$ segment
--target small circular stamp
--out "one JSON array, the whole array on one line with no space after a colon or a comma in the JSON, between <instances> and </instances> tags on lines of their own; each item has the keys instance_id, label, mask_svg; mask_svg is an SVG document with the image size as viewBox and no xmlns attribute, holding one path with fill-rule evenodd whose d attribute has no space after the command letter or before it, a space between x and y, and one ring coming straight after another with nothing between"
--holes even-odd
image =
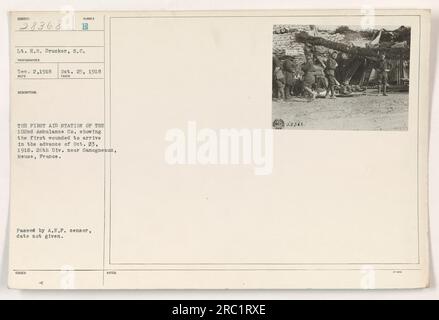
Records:
<instances>
[{"instance_id":1,"label":"small circular stamp","mask_svg":"<svg viewBox=\"0 0 439 320\"><path fill-rule=\"evenodd\" d=\"M285 122L281 119L275 119L273 122L273 128L276 129L283 129L285 126Z\"/></svg>"}]
</instances>

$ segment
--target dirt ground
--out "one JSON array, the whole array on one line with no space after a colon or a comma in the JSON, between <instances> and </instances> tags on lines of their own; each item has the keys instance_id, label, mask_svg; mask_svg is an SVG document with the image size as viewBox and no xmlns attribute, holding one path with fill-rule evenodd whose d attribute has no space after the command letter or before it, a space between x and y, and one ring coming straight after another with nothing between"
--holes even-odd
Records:
<instances>
[{"instance_id":1,"label":"dirt ground","mask_svg":"<svg viewBox=\"0 0 439 320\"><path fill-rule=\"evenodd\" d=\"M290 100L283 102L273 101L272 108L273 121L277 119L282 119L285 124L285 129L318 129L325 130L329 129L342 130L407 130L408 126L408 93L389 92L387 96L377 96L377 90L368 90L366 94L352 97L340 97L333 99L318 98L310 102L303 98L294 97Z\"/></svg>"}]
</instances>

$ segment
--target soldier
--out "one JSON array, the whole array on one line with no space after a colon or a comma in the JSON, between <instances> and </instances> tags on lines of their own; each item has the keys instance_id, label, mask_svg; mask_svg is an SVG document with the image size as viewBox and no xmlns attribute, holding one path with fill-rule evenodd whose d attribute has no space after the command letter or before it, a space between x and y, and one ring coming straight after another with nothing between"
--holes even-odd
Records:
<instances>
[{"instance_id":1,"label":"soldier","mask_svg":"<svg viewBox=\"0 0 439 320\"><path fill-rule=\"evenodd\" d=\"M293 63L290 59L286 59L284 62L283 67L285 79L285 99L287 99L291 98L292 94L292 88L293 90L295 80L294 75L294 68Z\"/></svg>"},{"instance_id":2,"label":"soldier","mask_svg":"<svg viewBox=\"0 0 439 320\"><path fill-rule=\"evenodd\" d=\"M382 88L383 96L387 96L388 75L389 68L388 63L386 59L386 57L384 53L382 53L378 62L377 65L376 69L378 78L378 95L382 94L380 93Z\"/></svg>"},{"instance_id":3,"label":"soldier","mask_svg":"<svg viewBox=\"0 0 439 320\"><path fill-rule=\"evenodd\" d=\"M283 101L285 98L285 91L284 93L285 85L285 78L284 73L283 73L281 68L279 67L275 67L274 74L275 83L277 91L277 97L279 101Z\"/></svg>"},{"instance_id":4,"label":"soldier","mask_svg":"<svg viewBox=\"0 0 439 320\"><path fill-rule=\"evenodd\" d=\"M315 76L315 85L313 86L315 90L316 90L318 95L323 90L325 90L325 94L328 86L328 82L325 73L326 66L324 62L318 57L317 56L314 60Z\"/></svg>"},{"instance_id":5,"label":"soldier","mask_svg":"<svg viewBox=\"0 0 439 320\"><path fill-rule=\"evenodd\" d=\"M276 82L275 76L275 72L274 72L278 66L279 68L283 65L282 64L280 60L275 53L274 55L273 53L273 61L272 68L273 72L272 85L272 94L273 98L278 98L278 94Z\"/></svg>"},{"instance_id":6,"label":"soldier","mask_svg":"<svg viewBox=\"0 0 439 320\"><path fill-rule=\"evenodd\" d=\"M335 72L337 67L338 67L338 63L336 61L337 56L337 52L334 51L327 60L325 72L328 80L328 86L326 94L326 98L328 98L331 93L330 98L334 99L336 98L335 93L335 87L337 83L335 76Z\"/></svg>"},{"instance_id":7,"label":"soldier","mask_svg":"<svg viewBox=\"0 0 439 320\"><path fill-rule=\"evenodd\" d=\"M317 95L312 89L312 88L315 83L315 69L313 61L313 55L309 53L306 57L306 63L302 65L302 71L304 72L303 81L304 89L308 95L309 95L311 100L315 99Z\"/></svg>"}]
</instances>

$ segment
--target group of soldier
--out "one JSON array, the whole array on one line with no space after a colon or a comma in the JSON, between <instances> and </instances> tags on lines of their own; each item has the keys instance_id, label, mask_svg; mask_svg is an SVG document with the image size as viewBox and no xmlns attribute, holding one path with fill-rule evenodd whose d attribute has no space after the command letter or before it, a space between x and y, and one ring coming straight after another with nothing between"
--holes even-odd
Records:
<instances>
[{"instance_id":1,"label":"group of soldier","mask_svg":"<svg viewBox=\"0 0 439 320\"><path fill-rule=\"evenodd\" d=\"M340 93L345 93L350 90L349 82L345 81L341 83L336 79L336 71L338 67L338 53L334 51L329 53L325 62L310 52L305 55L305 61L301 66L301 73L297 72L292 61L286 58L283 62L275 55L273 55L273 96L279 101L289 100L295 94L294 89L299 82L299 93L307 97L311 101L317 98L316 86L326 89L325 98L336 99L336 88ZM374 62L377 75L378 89L378 95L387 96L388 77L389 65L383 52Z\"/></svg>"}]
</instances>

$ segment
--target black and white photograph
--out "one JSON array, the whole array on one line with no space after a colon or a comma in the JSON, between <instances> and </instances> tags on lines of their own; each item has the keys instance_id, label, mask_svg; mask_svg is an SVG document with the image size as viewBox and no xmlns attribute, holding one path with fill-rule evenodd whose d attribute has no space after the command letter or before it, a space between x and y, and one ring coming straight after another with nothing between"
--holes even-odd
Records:
<instances>
[{"instance_id":1,"label":"black and white photograph","mask_svg":"<svg viewBox=\"0 0 439 320\"><path fill-rule=\"evenodd\" d=\"M142 312L157 319L281 319L293 310L288 301L307 300L436 300L439 296L439 222L439 197L434 196L439 184L439 130L438 93L439 1L422 0L394 3L310 0L215 1L107 0L58 1L1 0L0 9L0 147L0 300L152 300Z\"/></svg>"},{"instance_id":2,"label":"black and white photograph","mask_svg":"<svg viewBox=\"0 0 439 320\"><path fill-rule=\"evenodd\" d=\"M410 55L411 27L402 25L368 27L345 25L330 26L318 25L273 25L272 98L272 123L274 129L355 130L368 130L403 131L408 130Z\"/></svg>"}]
</instances>

